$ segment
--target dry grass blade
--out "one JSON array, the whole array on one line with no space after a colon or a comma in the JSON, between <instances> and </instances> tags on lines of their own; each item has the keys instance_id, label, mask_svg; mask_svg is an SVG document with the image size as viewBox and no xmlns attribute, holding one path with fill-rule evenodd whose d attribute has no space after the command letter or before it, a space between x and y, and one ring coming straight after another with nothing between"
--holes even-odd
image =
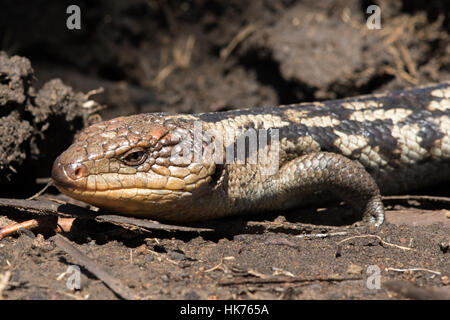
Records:
<instances>
[{"instance_id":1,"label":"dry grass blade","mask_svg":"<svg viewBox=\"0 0 450 320\"><path fill-rule=\"evenodd\" d=\"M412 248L406 247L390 243L382 239L380 236L376 235L359 235L357 236L353 236L342 240L337 243L338 248L342 243L343 243L353 239L360 238L375 238L379 240L382 244L400 249L405 250L415 250Z\"/></svg>"},{"instance_id":2,"label":"dry grass blade","mask_svg":"<svg viewBox=\"0 0 450 320\"><path fill-rule=\"evenodd\" d=\"M148 86L154 86L158 88L161 88L165 79L173 72L178 69L185 69L189 67L191 63L191 60L195 44L195 36L189 35L184 46L180 45L176 45L173 50L173 62L161 69L154 80L148 82Z\"/></svg>"},{"instance_id":3,"label":"dry grass blade","mask_svg":"<svg viewBox=\"0 0 450 320\"><path fill-rule=\"evenodd\" d=\"M247 26L238 33L230 42L227 46L220 51L220 57L222 60L226 60L233 50L248 36L255 31L256 31L256 26L251 24Z\"/></svg>"},{"instance_id":4,"label":"dry grass blade","mask_svg":"<svg viewBox=\"0 0 450 320\"><path fill-rule=\"evenodd\" d=\"M53 185L53 181L51 180L49 181L48 181L46 185L38 192L34 195L26 199L27 200L33 200L43 194L48 188L49 187L52 185Z\"/></svg>"}]
</instances>

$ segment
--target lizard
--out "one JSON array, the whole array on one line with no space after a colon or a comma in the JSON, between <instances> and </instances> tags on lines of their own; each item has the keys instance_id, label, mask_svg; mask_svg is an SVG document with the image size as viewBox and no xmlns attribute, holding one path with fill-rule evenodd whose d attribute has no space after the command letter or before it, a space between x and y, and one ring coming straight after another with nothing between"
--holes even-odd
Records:
<instances>
[{"instance_id":1,"label":"lizard","mask_svg":"<svg viewBox=\"0 0 450 320\"><path fill-rule=\"evenodd\" d=\"M78 135L71 146L54 161L51 174L55 187L71 197L119 214L180 223L212 219L239 214L278 210L318 203L323 200L341 198L370 225L379 226L384 222L384 208L381 195L402 193L450 180L450 81L436 84L376 94L326 101L193 114L148 113L121 117L93 124Z\"/></svg>"}]
</instances>

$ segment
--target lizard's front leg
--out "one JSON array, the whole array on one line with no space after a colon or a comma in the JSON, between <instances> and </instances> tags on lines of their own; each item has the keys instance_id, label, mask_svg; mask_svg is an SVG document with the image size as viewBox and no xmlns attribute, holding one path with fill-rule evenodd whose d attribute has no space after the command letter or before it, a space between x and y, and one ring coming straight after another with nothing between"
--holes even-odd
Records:
<instances>
[{"instance_id":1,"label":"lizard's front leg","mask_svg":"<svg viewBox=\"0 0 450 320\"><path fill-rule=\"evenodd\" d=\"M375 181L372 177L359 162L350 160L344 156L334 153L320 152L305 155L291 161L283 165L278 173L279 190L283 193L288 194L298 194L298 190L302 194L307 195L319 191L327 190L335 194L352 206L357 212L362 214L365 221L376 226L380 226L384 220L384 208L382 203L379 189Z\"/></svg>"}]
</instances>

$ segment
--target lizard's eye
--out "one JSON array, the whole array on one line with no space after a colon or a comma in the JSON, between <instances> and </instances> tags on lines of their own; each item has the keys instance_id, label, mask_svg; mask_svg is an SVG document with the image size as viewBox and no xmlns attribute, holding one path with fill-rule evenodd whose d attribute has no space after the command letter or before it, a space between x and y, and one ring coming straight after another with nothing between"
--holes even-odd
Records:
<instances>
[{"instance_id":1,"label":"lizard's eye","mask_svg":"<svg viewBox=\"0 0 450 320\"><path fill-rule=\"evenodd\" d=\"M127 152L121 157L121 161L122 161L127 165L132 166L136 166L141 164L145 161L147 157L147 153L141 148L133 148Z\"/></svg>"}]
</instances>

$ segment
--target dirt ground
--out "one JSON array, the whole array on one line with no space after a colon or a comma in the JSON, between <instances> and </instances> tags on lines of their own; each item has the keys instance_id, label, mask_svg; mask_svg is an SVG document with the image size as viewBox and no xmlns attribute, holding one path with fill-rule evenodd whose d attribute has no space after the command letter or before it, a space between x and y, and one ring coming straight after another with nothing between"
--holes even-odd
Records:
<instances>
[{"instance_id":1,"label":"dirt ground","mask_svg":"<svg viewBox=\"0 0 450 320\"><path fill-rule=\"evenodd\" d=\"M144 112L204 112L340 98L450 80L450 1L439 1L285 0L220 1L216 0L168 1L160 0L102 1L40 1L6 0L0 13L0 198L24 199L32 196L47 183L52 163L56 156L68 146L78 131L99 119ZM379 229L353 225L344 207L335 205L325 208L299 208L291 211L221 220L191 227L210 228L214 231L196 231L179 229L125 228L109 222L79 219L70 233L64 234L72 244L126 287L129 297L139 299L362 299L450 298L450 215L449 186L446 184L415 192L415 196L385 200L388 221ZM81 268L81 287L75 291L68 288L69 266L81 263L59 246L54 232L39 229L0 239L0 299L119 299L119 295L85 267ZM36 216L36 212L20 210L0 203L0 227ZM81 30L68 30L66 8L75 2L81 7ZM374 3L381 8L381 29L367 29L367 7ZM37 199L56 199L80 205L50 188Z\"/></svg>"}]
</instances>

